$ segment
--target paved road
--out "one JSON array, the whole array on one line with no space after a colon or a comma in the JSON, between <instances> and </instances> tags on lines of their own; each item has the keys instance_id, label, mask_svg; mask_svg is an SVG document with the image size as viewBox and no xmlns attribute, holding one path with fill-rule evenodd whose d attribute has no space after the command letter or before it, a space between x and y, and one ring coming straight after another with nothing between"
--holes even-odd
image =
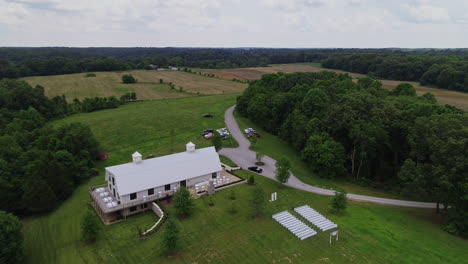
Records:
<instances>
[{"instance_id":1,"label":"paved road","mask_svg":"<svg viewBox=\"0 0 468 264\"><path fill-rule=\"evenodd\" d=\"M250 143L244 136L233 115L235 105L226 110L225 115L225 123L231 134L235 138L239 144L239 147L235 148L224 148L219 151L220 154L229 158L239 166L245 169L250 166L253 166L256 161L256 154L249 149ZM406 207L427 208L435 208L437 204L433 203L399 200L360 195L348 193L348 198L352 200L361 201ZM301 190L322 195L334 195L334 190L326 189L306 184L302 182L292 174L291 175L286 185ZM273 179L275 179L275 160L265 155L262 161L264 162L263 171L260 175Z\"/></svg>"}]
</instances>

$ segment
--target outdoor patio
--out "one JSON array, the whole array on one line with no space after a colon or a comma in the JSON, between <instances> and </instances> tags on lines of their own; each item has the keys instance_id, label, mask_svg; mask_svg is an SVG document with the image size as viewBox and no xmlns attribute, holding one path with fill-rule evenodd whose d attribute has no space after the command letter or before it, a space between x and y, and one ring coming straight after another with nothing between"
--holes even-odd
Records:
<instances>
[{"instance_id":1,"label":"outdoor patio","mask_svg":"<svg viewBox=\"0 0 468 264\"><path fill-rule=\"evenodd\" d=\"M222 188L223 186L227 186L232 183L242 181L242 179L230 173L223 170L220 176L212 180L216 189ZM209 184L209 181L204 181L206 182L199 183L194 186L189 188L190 193L191 193L193 198L199 198L199 197L207 192Z\"/></svg>"}]
</instances>

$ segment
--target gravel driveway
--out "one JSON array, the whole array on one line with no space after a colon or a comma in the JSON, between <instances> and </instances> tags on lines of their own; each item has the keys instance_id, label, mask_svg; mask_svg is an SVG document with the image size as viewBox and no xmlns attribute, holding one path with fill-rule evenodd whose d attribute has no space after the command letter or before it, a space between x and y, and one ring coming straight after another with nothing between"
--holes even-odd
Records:
<instances>
[{"instance_id":1,"label":"gravel driveway","mask_svg":"<svg viewBox=\"0 0 468 264\"><path fill-rule=\"evenodd\" d=\"M235 148L224 148L219 151L219 154L227 157L244 169L255 164L256 160L256 152L249 150L250 143L244 136L233 115L235 105L226 110L225 115L225 120L226 126L233 137L239 143L239 147ZM426 208L436 208L436 203L431 203L401 200L382 198L348 193L347 197L352 200L399 206L407 207ZM306 184L302 182L292 174L291 175L286 185L290 187L317 194L324 195L334 195L334 190L326 189ZM262 161L266 164L262 166L263 172L258 174L275 180L275 160L265 155Z\"/></svg>"}]
</instances>

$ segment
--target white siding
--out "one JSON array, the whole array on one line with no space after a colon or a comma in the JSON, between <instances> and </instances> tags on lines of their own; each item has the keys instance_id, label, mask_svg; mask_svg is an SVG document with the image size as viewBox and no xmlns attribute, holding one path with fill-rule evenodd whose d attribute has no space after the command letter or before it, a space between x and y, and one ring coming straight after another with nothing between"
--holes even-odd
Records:
<instances>
[{"instance_id":1,"label":"white siding","mask_svg":"<svg viewBox=\"0 0 468 264\"><path fill-rule=\"evenodd\" d=\"M149 197L153 197L148 195L148 189L139 192L137 192L137 196L135 200L130 200L130 194L121 196L120 199L121 203L124 204L142 199L143 197L144 196ZM198 183L202 182L207 181L212 178L212 174L207 174L201 176L189 179L188 179L186 183L187 187L191 187ZM171 190L169 191L165 191L165 186L159 186L154 188L154 195L158 195L160 190L163 196L167 193L173 192L173 191L175 187L179 188L180 186L180 182L176 182L171 184ZM218 177L220 173L221 172L217 172Z\"/></svg>"},{"instance_id":2,"label":"white siding","mask_svg":"<svg viewBox=\"0 0 468 264\"><path fill-rule=\"evenodd\" d=\"M115 197L118 201L119 200L117 183L113 174L106 169L105 175L105 179L107 187L111 191L111 195L113 195L113 191L115 188L115 193L116 193ZM114 182L112 181L112 177L114 177Z\"/></svg>"}]
</instances>

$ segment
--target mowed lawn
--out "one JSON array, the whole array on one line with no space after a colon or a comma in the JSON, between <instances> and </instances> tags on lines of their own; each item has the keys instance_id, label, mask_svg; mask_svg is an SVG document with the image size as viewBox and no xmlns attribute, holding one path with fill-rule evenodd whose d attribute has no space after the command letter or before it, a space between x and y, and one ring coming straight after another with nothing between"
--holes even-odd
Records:
<instances>
[{"instance_id":1,"label":"mowed lawn","mask_svg":"<svg viewBox=\"0 0 468 264\"><path fill-rule=\"evenodd\" d=\"M85 73L61 75L25 77L23 79L32 85L40 85L44 87L46 95L50 97L65 95L69 101L77 98L81 100L87 97L102 97L115 96L119 98L122 95L129 92L135 92L139 100L148 100L170 98L176 98L194 96L198 94L219 94L238 93L243 91L247 85L222 79L197 75L183 72L165 71L134 70L136 71L116 72L96 72L96 77L85 77ZM121 80L122 75L130 73L137 78L138 83L132 84L123 84ZM176 86L175 89L171 89L168 83L172 82ZM164 83L160 84L160 79L163 79Z\"/></svg>"},{"instance_id":2,"label":"mowed lawn","mask_svg":"<svg viewBox=\"0 0 468 264\"><path fill-rule=\"evenodd\" d=\"M221 191L214 195L215 207L208 207L206 199L196 199L194 215L187 219L176 219L181 231L182 251L176 256L168 258L161 255L162 232L164 228L146 239L137 239L137 228L146 229L157 220L152 212L129 217L126 221L103 227L96 244L86 245L80 240L80 220L90 201L88 187L103 183L103 167L130 161L130 154L137 150L146 157L150 154L157 156L183 151L185 142L192 139L199 148L212 144L200 136L200 130L207 128L216 128L224 126L223 114L226 109L235 102L236 95L217 95L165 100L139 102L125 105L120 108L76 115L57 121L53 125L80 121L89 125L105 150L109 152L109 160L98 163L100 174L79 186L71 197L55 210L48 214L23 220L27 263L233 263L457 263L461 263L467 259L468 241L450 235L441 229L439 220L434 218L431 210L402 208L363 203L351 203L346 214L339 217L329 213L330 198L288 188L281 189L277 182L255 175L257 184L264 189L266 202L271 192L278 191L278 201L273 203L267 202L263 217L255 221L250 216L249 202L253 186L244 185L233 187L237 198L234 202L228 199L229 190ZM328 233L321 233L302 242L270 218L272 214L306 204L326 215L340 226L340 239L336 244L328 245ZM215 115L212 119L200 118L206 111ZM238 211L235 215L227 212L234 204ZM173 128L176 132L172 148L170 132ZM168 206L169 215L174 218L174 209ZM251 176L250 172L241 172L243 177Z\"/></svg>"},{"instance_id":3,"label":"mowed lawn","mask_svg":"<svg viewBox=\"0 0 468 264\"><path fill-rule=\"evenodd\" d=\"M233 201L228 198L230 190L221 191L212 196L215 206L209 207L206 199L196 199L194 215L187 219L178 219L172 206L164 205L171 217L175 218L180 229L182 251L175 257L163 257L161 247L164 227L147 239L138 239L137 228L146 229L157 220L151 212L129 217L126 221L112 225L103 227L96 244L87 245L80 241L80 218L88 200L86 185L96 184L99 180L95 178L78 189L73 196L57 210L49 215L25 221L25 229L26 251L28 263L178 263L374 263L463 263L467 257L468 241L450 235L441 230L437 219L431 218L431 212L425 209L409 209L369 204L351 203L345 215L335 216L329 212L330 198L288 188L280 189L277 182L255 175L257 184L265 191L265 197L272 192L278 192L278 201L271 203L266 201L265 212L261 218L255 220L250 217L250 199L253 186L241 185L232 188L237 198ZM339 241L329 244L329 232L320 232L314 237L301 241L273 220L270 215L286 210L293 212L291 208L308 204L339 225ZM239 212L233 214L228 211L234 205ZM244 177L249 176L250 172L243 172Z\"/></svg>"}]
</instances>

